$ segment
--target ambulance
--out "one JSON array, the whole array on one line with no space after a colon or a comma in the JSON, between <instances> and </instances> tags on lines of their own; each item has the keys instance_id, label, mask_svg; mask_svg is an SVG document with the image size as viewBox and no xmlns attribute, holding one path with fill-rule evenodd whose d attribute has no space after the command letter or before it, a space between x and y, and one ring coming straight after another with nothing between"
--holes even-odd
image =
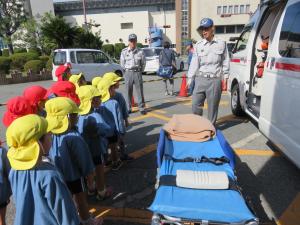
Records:
<instances>
[{"instance_id":1,"label":"ambulance","mask_svg":"<svg viewBox=\"0 0 300 225\"><path fill-rule=\"evenodd\" d=\"M293 162L300 169L300 0L262 0L260 6L250 20L245 26L241 34L237 39L234 47L230 65L230 76L228 84L228 89L231 95L231 109L233 114L239 116L245 113L257 121L260 131Z\"/></svg>"}]
</instances>

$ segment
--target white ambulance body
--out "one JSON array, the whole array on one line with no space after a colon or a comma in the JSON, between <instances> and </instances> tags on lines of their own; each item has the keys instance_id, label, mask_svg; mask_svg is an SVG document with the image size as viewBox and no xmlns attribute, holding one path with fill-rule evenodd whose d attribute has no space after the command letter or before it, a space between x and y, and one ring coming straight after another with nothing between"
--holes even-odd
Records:
<instances>
[{"instance_id":1,"label":"white ambulance body","mask_svg":"<svg viewBox=\"0 0 300 225\"><path fill-rule=\"evenodd\" d=\"M257 121L260 131L274 144L291 160L300 168L300 0L274 1L262 1L261 5L245 27L234 48L230 66L229 90L231 94L231 106L233 114L240 115L245 112L255 120Z\"/></svg>"}]
</instances>

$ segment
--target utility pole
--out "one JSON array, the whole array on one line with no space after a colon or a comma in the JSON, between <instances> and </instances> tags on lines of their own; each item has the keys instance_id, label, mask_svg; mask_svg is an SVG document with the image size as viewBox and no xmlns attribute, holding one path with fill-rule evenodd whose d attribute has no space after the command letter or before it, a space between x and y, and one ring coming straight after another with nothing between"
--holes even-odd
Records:
<instances>
[{"instance_id":1,"label":"utility pole","mask_svg":"<svg viewBox=\"0 0 300 225\"><path fill-rule=\"evenodd\" d=\"M86 9L86 1L85 0L81 1L83 2L83 8L84 22L84 27L87 31L87 24Z\"/></svg>"}]
</instances>

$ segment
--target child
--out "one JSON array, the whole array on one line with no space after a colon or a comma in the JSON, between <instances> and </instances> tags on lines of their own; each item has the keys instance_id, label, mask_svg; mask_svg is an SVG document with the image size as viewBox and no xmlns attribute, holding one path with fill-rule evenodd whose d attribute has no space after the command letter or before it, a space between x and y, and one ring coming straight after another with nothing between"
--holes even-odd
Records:
<instances>
[{"instance_id":1,"label":"child","mask_svg":"<svg viewBox=\"0 0 300 225\"><path fill-rule=\"evenodd\" d=\"M77 114L80 110L77 106L71 99L64 97L51 98L46 102L45 107L47 114L46 120L53 126L52 133L52 146L50 150L49 155L58 169L62 174L71 193L74 197L82 223L83 224L99 224L100 222L90 217L86 197L82 185L82 178L92 174L94 171L94 165L87 145L76 129L76 125L78 120Z\"/></svg>"},{"instance_id":2,"label":"child","mask_svg":"<svg viewBox=\"0 0 300 225\"><path fill-rule=\"evenodd\" d=\"M111 148L112 166L112 170L117 170L122 166L122 162L119 157L117 153L117 147L119 136L125 134L125 131L124 120L120 110L118 102L111 97L115 95L114 83L115 84L117 83L107 79L103 79L98 83L98 88L101 92L102 102L102 106L105 108L102 111L100 106L97 110L105 119L111 126L115 126L115 131L114 135L108 138L109 144L110 150Z\"/></svg>"},{"instance_id":3,"label":"child","mask_svg":"<svg viewBox=\"0 0 300 225\"><path fill-rule=\"evenodd\" d=\"M121 93L116 91L115 90L115 95L111 97L119 103L120 109L124 119L125 125L127 128L129 125L128 117L129 119L129 117L127 105L125 99ZM125 149L124 138L125 135L121 135L119 141L119 147L121 155L121 160L132 160L133 158L129 156L129 155L125 153ZM120 77L116 74L112 72L104 74L103 78L105 79L109 79L113 82L116 82L114 86L114 89L118 89L119 87L119 83L122 78Z\"/></svg>"},{"instance_id":4,"label":"child","mask_svg":"<svg viewBox=\"0 0 300 225\"><path fill-rule=\"evenodd\" d=\"M55 72L55 76L57 77L58 81L68 81L71 75L71 68L69 66L62 65L58 66L58 67Z\"/></svg>"},{"instance_id":5,"label":"child","mask_svg":"<svg viewBox=\"0 0 300 225\"><path fill-rule=\"evenodd\" d=\"M96 167L95 171L96 173L96 186L97 194L96 198L99 200L102 200L111 196L112 194L112 190L105 187L104 172L104 154L107 148L105 137L108 136L112 136L114 131L102 118L99 113L95 112L94 109L98 108L101 104L101 95L100 91L96 88L90 85L86 85L79 88L79 97L81 102L80 109L80 114L78 122L78 130L85 140L89 147L92 157L94 164ZM89 188L89 192L92 193L91 188Z\"/></svg>"},{"instance_id":6,"label":"child","mask_svg":"<svg viewBox=\"0 0 300 225\"><path fill-rule=\"evenodd\" d=\"M23 91L23 97L28 101L32 108L33 113L37 114L41 116L46 116L45 113L44 108L46 97L47 91L48 90L40 86L30 86Z\"/></svg>"},{"instance_id":7,"label":"child","mask_svg":"<svg viewBox=\"0 0 300 225\"><path fill-rule=\"evenodd\" d=\"M14 224L17 225L79 225L80 223L74 203L70 194L60 174L55 167L55 166L48 162L43 160L43 155L47 155L51 145L51 135L47 132L51 129L45 119L37 115L27 115L17 119L8 127L6 135L9 148L7 156L12 167L9 176L9 180L11 184L13 195L15 202L16 211Z\"/></svg>"},{"instance_id":8,"label":"child","mask_svg":"<svg viewBox=\"0 0 300 225\"><path fill-rule=\"evenodd\" d=\"M68 81L58 81L60 82L55 82L49 89L47 94L47 98L52 95L55 95L55 97L66 97L72 100L78 105L80 105L80 101L76 93L76 88L74 84Z\"/></svg>"},{"instance_id":9,"label":"child","mask_svg":"<svg viewBox=\"0 0 300 225\"><path fill-rule=\"evenodd\" d=\"M6 107L6 112L4 113L2 121L3 121L3 124L7 127L16 119L25 115L32 114L32 108L29 103L25 98L21 96L17 96L8 100Z\"/></svg>"},{"instance_id":10,"label":"child","mask_svg":"<svg viewBox=\"0 0 300 225\"><path fill-rule=\"evenodd\" d=\"M96 76L98 77L94 77L92 80L92 85L97 88L99 82L101 81L102 77Z\"/></svg>"},{"instance_id":11,"label":"child","mask_svg":"<svg viewBox=\"0 0 300 225\"><path fill-rule=\"evenodd\" d=\"M6 224L5 219L6 212L6 208L9 203L9 200L11 195L11 191L10 184L9 185L8 177L10 169L10 165L7 158L7 150L1 147L1 141L0 144L0 225L4 225Z\"/></svg>"},{"instance_id":12,"label":"child","mask_svg":"<svg viewBox=\"0 0 300 225\"><path fill-rule=\"evenodd\" d=\"M84 73L81 73L77 75L71 75L69 79L69 81L75 85L76 89L76 93L78 94L78 89L79 87L87 84L86 80L83 74Z\"/></svg>"}]
</instances>

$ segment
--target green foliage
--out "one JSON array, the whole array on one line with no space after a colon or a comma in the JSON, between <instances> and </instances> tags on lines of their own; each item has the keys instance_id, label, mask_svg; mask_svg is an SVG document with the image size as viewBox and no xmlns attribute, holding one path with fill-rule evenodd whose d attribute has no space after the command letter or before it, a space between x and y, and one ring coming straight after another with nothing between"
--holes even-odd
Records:
<instances>
[{"instance_id":1,"label":"green foliage","mask_svg":"<svg viewBox=\"0 0 300 225\"><path fill-rule=\"evenodd\" d=\"M40 72L44 67L45 69L46 63L41 60L31 60L25 63L24 67L25 72L28 72L30 70L35 74Z\"/></svg>"},{"instance_id":2,"label":"green foliage","mask_svg":"<svg viewBox=\"0 0 300 225\"><path fill-rule=\"evenodd\" d=\"M48 71L52 71L53 65L53 58L51 57L49 57L49 59L46 64L46 68Z\"/></svg>"},{"instance_id":3,"label":"green foliage","mask_svg":"<svg viewBox=\"0 0 300 225\"><path fill-rule=\"evenodd\" d=\"M41 49L37 48L32 48L28 49L28 51L29 53L33 53L39 55L40 57L41 53Z\"/></svg>"},{"instance_id":4,"label":"green foliage","mask_svg":"<svg viewBox=\"0 0 300 225\"><path fill-rule=\"evenodd\" d=\"M2 52L2 56L7 57L9 57L9 50L7 49L3 49Z\"/></svg>"},{"instance_id":5,"label":"green foliage","mask_svg":"<svg viewBox=\"0 0 300 225\"><path fill-rule=\"evenodd\" d=\"M139 48L143 48L143 44L141 43L137 43L137 47Z\"/></svg>"},{"instance_id":6,"label":"green foliage","mask_svg":"<svg viewBox=\"0 0 300 225\"><path fill-rule=\"evenodd\" d=\"M0 56L2 56L2 50L0 48Z\"/></svg>"},{"instance_id":7,"label":"green foliage","mask_svg":"<svg viewBox=\"0 0 300 225\"><path fill-rule=\"evenodd\" d=\"M25 48L14 48L14 53L26 53L27 51L27 49Z\"/></svg>"},{"instance_id":8,"label":"green foliage","mask_svg":"<svg viewBox=\"0 0 300 225\"><path fill-rule=\"evenodd\" d=\"M41 20L41 33L44 42L47 42L48 47L49 45L56 48L70 48L74 46L74 43L79 32L80 32L78 27L73 27L68 23L67 23L63 17L59 16L54 16L49 13L48 12Z\"/></svg>"},{"instance_id":9,"label":"green foliage","mask_svg":"<svg viewBox=\"0 0 300 225\"><path fill-rule=\"evenodd\" d=\"M43 62L47 63L50 58L49 56L39 56L39 60L43 61Z\"/></svg>"},{"instance_id":10,"label":"green foliage","mask_svg":"<svg viewBox=\"0 0 300 225\"><path fill-rule=\"evenodd\" d=\"M11 63L11 68L16 69L22 70L24 66L25 63L31 60L33 60L38 59L38 55L35 53L17 53L12 55L11 54L10 58L12 62Z\"/></svg>"},{"instance_id":11,"label":"green foliage","mask_svg":"<svg viewBox=\"0 0 300 225\"><path fill-rule=\"evenodd\" d=\"M123 43L116 43L114 47L115 47L114 56L115 58L119 59L120 57L121 51L127 46Z\"/></svg>"},{"instance_id":12,"label":"green foliage","mask_svg":"<svg viewBox=\"0 0 300 225\"><path fill-rule=\"evenodd\" d=\"M115 49L113 44L106 44L102 46L102 50L106 53L113 57L114 55L114 53Z\"/></svg>"},{"instance_id":13,"label":"green foliage","mask_svg":"<svg viewBox=\"0 0 300 225\"><path fill-rule=\"evenodd\" d=\"M9 57L0 56L0 74L7 74L9 73L11 61Z\"/></svg>"},{"instance_id":14,"label":"green foliage","mask_svg":"<svg viewBox=\"0 0 300 225\"><path fill-rule=\"evenodd\" d=\"M87 31L81 28L78 28L78 32L76 36L76 40L73 47L76 48L84 48L97 49L101 49L103 43L98 33L93 34L91 31Z\"/></svg>"}]
</instances>

